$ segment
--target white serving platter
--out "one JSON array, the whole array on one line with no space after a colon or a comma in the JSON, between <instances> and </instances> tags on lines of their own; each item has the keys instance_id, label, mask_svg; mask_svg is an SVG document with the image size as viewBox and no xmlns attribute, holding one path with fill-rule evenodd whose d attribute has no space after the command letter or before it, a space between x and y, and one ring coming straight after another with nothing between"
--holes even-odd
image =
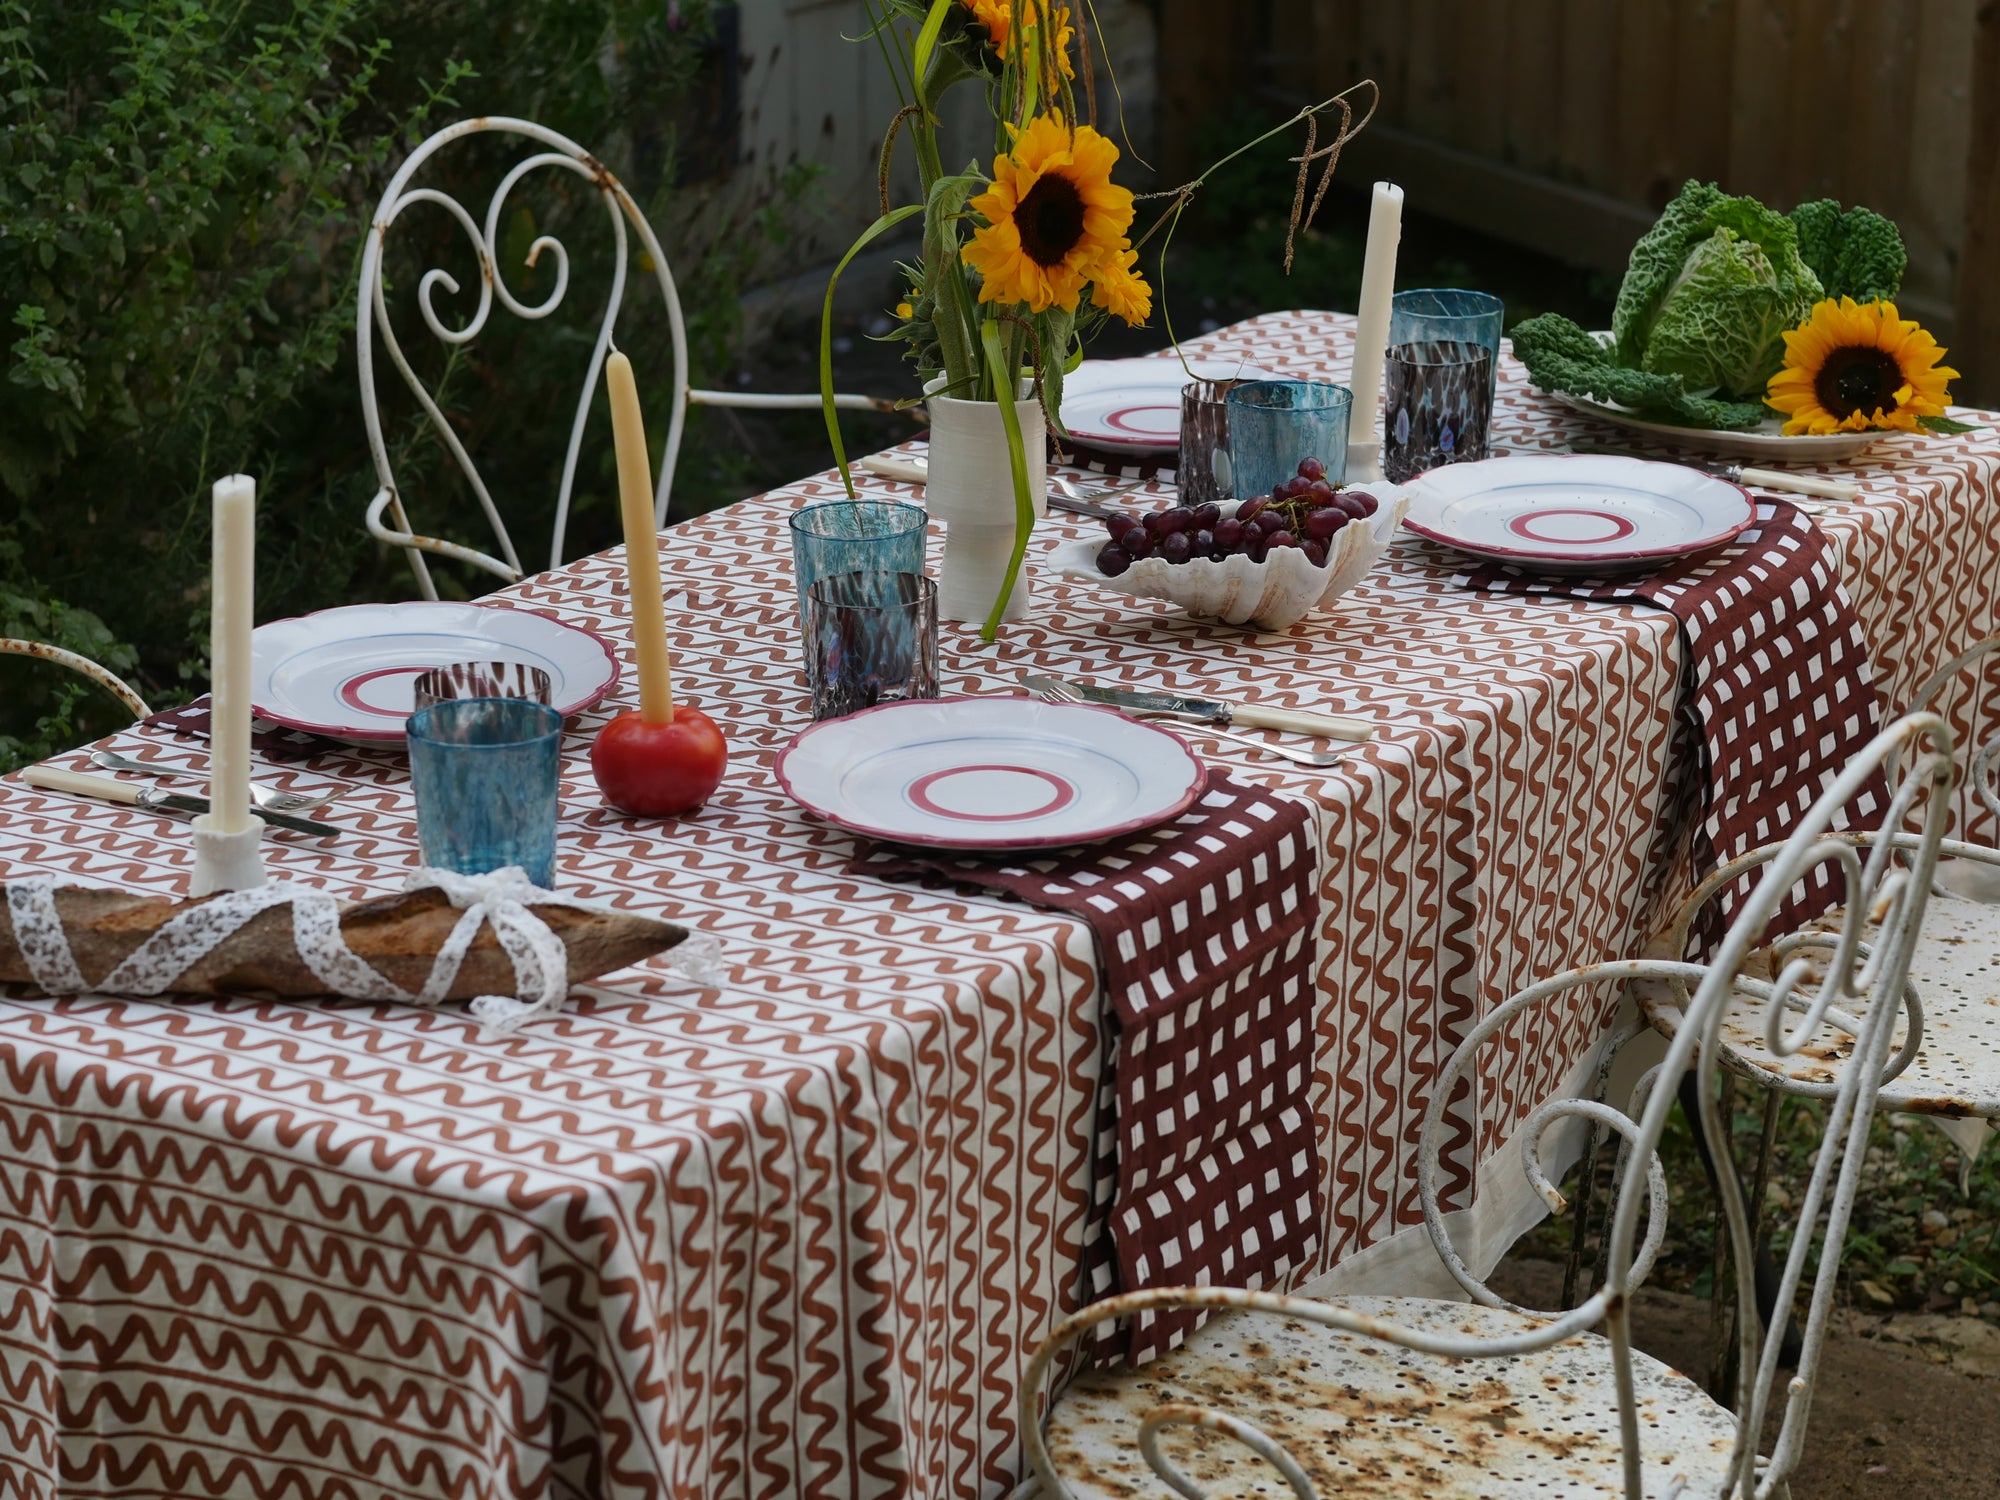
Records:
<instances>
[{"instance_id":1,"label":"white serving platter","mask_svg":"<svg viewBox=\"0 0 2000 1500\"><path fill-rule=\"evenodd\" d=\"M1104 708L998 696L893 703L812 725L780 751L774 771L786 792L806 810L850 832L903 844L963 850L1011 850L1082 845L1129 833L1177 817L1206 787L1207 769L1179 736Z\"/></svg>"},{"instance_id":2,"label":"white serving platter","mask_svg":"<svg viewBox=\"0 0 2000 1500\"><path fill-rule=\"evenodd\" d=\"M1706 452L1767 461L1828 462L1852 458L1890 434L1882 430L1816 435L1784 436L1782 420L1774 411L1756 431L1734 432L1684 427L1647 420L1616 404L1601 402L1563 392L1549 392L1553 399L1575 411L1636 432ZM1598 330L1591 335L1608 349L1615 342L1610 331Z\"/></svg>"},{"instance_id":3,"label":"white serving platter","mask_svg":"<svg viewBox=\"0 0 2000 1500\"><path fill-rule=\"evenodd\" d=\"M566 716L597 703L617 684L620 669L610 645L596 634L531 611L470 603L412 601L346 606L266 623L252 637L252 703L257 715L289 727L357 744L402 744L416 677L427 670L461 661L501 661L539 668L551 675L551 704Z\"/></svg>"},{"instance_id":4,"label":"white serving platter","mask_svg":"<svg viewBox=\"0 0 2000 1500\"><path fill-rule=\"evenodd\" d=\"M1413 479L1404 525L1416 533L1484 559L1521 564L1541 571L1582 574L1629 571L1704 552L1730 539L1754 519L1754 503L1742 487L1686 466L1614 456L1568 454L1513 456L1439 467Z\"/></svg>"},{"instance_id":5,"label":"white serving platter","mask_svg":"<svg viewBox=\"0 0 2000 1500\"><path fill-rule=\"evenodd\" d=\"M1668 442L1721 455L1769 461L1830 462L1852 458L1892 434L1882 430L1815 435L1784 436L1781 420L1774 415L1759 430L1736 432L1682 427L1644 420L1620 408L1560 392L1551 394L1556 401L1578 412Z\"/></svg>"}]
</instances>

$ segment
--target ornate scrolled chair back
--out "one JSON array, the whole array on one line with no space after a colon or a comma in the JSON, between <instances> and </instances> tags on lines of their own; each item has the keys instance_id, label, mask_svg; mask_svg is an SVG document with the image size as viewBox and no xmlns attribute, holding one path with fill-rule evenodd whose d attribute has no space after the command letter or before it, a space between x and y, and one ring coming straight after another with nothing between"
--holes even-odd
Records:
<instances>
[{"instance_id":1,"label":"ornate scrolled chair back","mask_svg":"<svg viewBox=\"0 0 2000 1500\"><path fill-rule=\"evenodd\" d=\"M427 270L418 284L418 309L433 336L449 347L469 343L485 326L496 300L511 314L530 321L545 318L561 307L570 279L569 253L559 240L543 234L530 245L525 263L533 268L545 254L555 257L555 285L541 303L525 304L508 288L497 254L501 215L510 193L528 174L546 168L570 172L596 189L611 220L615 256L611 284L575 411L561 477L550 552L550 567L560 565L581 441L626 289L630 230L636 232L665 302L673 350L672 401L656 495L656 525L664 524L688 398L686 338L682 310L666 256L649 223L622 184L605 166L575 142L531 121L502 117L485 117L455 123L425 140L401 166L384 193L371 224L362 262L356 312L357 355L365 424L380 486L366 514L369 530L381 540L406 548L424 596L437 597L423 554L446 556L515 582L524 570L505 521L470 455L409 363L388 317L384 291L384 256L389 233L405 210L416 204L436 204L453 217L471 242L480 271L477 308L461 326L448 326L433 306L436 290L457 295L460 282L441 267ZM374 349L377 332L391 360L464 474L498 540L500 557L412 532L404 496L395 483L375 390ZM546 148L519 161L502 177L487 205L483 226L453 198L432 188L410 186L420 167L443 148L466 137L492 133L517 136Z\"/></svg>"},{"instance_id":2,"label":"ornate scrolled chair back","mask_svg":"<svg viewBox=\"0 0 2000 1500\"><path fill-rule=\"evenodd\" d=\"M1823 1344L1877 1091L1896 1066L1891 1043L1952 800L1957 769L1950 730L1937 714L1912 714L1880 734L1816 801L1784 844L1759 852L1764 874L1707 963L1642 958L1588 966L1544 979L1509 998L1468 1033L1432 1089L1420 1146L1420 1189L1427 1228L1440 1258L1474 1302L1522 1316L1500 1337L1415 1327L1315 1300L1222 1288L1164 1288L1130 1293L1090 1306L1062 1322L1037 1349L1024 1378L1020 1413L1032 1471L1049 1500L1074 1496L1054 1470L1041 1414L1046 1390L1069 1343L1098 1322L1160 1307L1235 1308L1277 1315L1451 1359L1494 1357L1538 1352L1603 1325L1614 1366L1625 1495L1646 1500L1629 1315L1632 1290L1645 1278L1664 1239L1667 1190L1657 1150L1684 1071L1696 1068L1710 1141L1726 1141L1711 1083L1721 1062L1720 1026L1732 992L1749 991L1766 1005L1775 1047L1802 1049L1832 1029L1851 1050L1827 1096L1824 1142L1798 1206L1799 1226L1783 1269L1778 1308L1789 1309L1811 1268L1811 1292L1801 1361L1788 1389L1780 1436L1767 1462L1755 1448L1776 1381L1780 1339L1765 1339L1755 1315L1743 1315L1733 1447L1723 1492L1770 1500L1800 1460L1815 1364ZM1638 1082L1630 1114L1587 1099L1551 1099L1520 1124L1524 1169L1537 1192L1560 1208L1561 1195L1541 1163L1543 1137L1560 1122L1581 1118L1620 1136L1618 1180L1603 1283L1574 1309L1549 1315L1513 1306L1476 1277L1454 1246L1439 1199L1440 1156L1454 1093L1475 1086L1478 1049L1533 1010L1609 983L1651 982L1680 986L1687 1014L1662 1061ZM1174 1426L1201 1426L1238 1440L1274 1464L1300 1498L1316 1494L1303 1468L1270 1436L1233 1415L1171 1399L1144 1420L1138 1442L1147 1464L1177 1493L1197 1499L1204 1493L1160 1446L1161 1435ZM1849 919L1835 932L1765 944L1765 930L1795 884L1825 862L1845 878ZM1753 1234L1734 1162L1718 1151L1722 1204L1742 1309L1755 1308ZM1832 832L1835 814L1859 794L1878 766L1895 778L1883 836ZM1823 1227L1823 1246L1814 1255L1815 1226ZM1720 874L1703 889L1726 889Z\"/></svg>"}]
</instances>

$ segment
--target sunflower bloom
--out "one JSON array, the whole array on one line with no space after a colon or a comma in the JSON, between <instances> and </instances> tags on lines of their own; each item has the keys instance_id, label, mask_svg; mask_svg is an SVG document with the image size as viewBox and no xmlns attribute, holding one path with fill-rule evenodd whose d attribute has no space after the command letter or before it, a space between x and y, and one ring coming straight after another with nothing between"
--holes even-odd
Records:
<instances>
[{"instance_id":1,"label":"sunflower bloom","mask_svg":"<svg viewBox=\"0 0 2000 1500\"><path fill-rule=\"evenodd\" d=\"M1136 271L1137 252L1127 245L1114 251L1096 267L1092 277L1091 294L1093 303L1134 326L1142 325L1150 315L1151 301L1150 287Z\"/></svg>"},{"instance_id":2,"label":"sunflower bloom","mask_svg":"<svg viewBox=\"0 0 2000 1500\"><path fill-rule=\"evenodd\" d=\"M1052 38L1048 45L1054 53L1063 76L1072 79L1074 74L1070 51L1074 35L1070 11L1066 5L1047 6L1046 0L1023 0L1024 30L1040 30L1044 14L1050 18ZM1008 46L1013 39L1013 0L960 0L962 4L984 28L994 52L1004 60L1013 60Z\"/></svg>"},{"instance_id":3,"label":"sunflower bloom","mask_svg":"<svg viewBox=\"0 0 2000 1500\"><path fill-rule=\"evenodd\" d=\"M1103 266L1131 281L1130 273L1115 258L1128 247L1127 234L1134 216L1132 192L1111 182L1109 173L1120 155L1115 145L1088 125L1070 129L1054 114L1044 114L1017 134L1012 152L995 159L992 186L968 205L987 221L961 250L962 260L982 275L981 302L1022 303L1037 314L1053 306L1074 312L1082 290Z\"/></svg>"},{"instance_id":4,"label":"sunflower bloom","mask_svg":"<svg viewBox=\"0 0 2000 1500\"><path fill-rule=\"evenodd\" d=\"M1948 382L1960 373L1938 363L1947 351L1914 321L1901 319L1893 302L1858 303L1848 297L1818 302L1806 324L1785 333L1786 362L1768 383L1766 404L1785 414L1785 435L1820 435L1873 428L1917 429L1920 417L1945 415Z\"/></svg>"}]
</instances>

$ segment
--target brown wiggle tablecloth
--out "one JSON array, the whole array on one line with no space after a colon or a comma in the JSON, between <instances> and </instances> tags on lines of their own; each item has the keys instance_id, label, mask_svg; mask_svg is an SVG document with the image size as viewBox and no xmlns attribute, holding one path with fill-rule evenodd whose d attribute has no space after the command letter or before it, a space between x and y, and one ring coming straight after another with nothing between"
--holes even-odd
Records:
<instances>
[{"instance_id":1,"label":"brown wiggle tablecloth","mask_svg":"<svg viewBox=\"0 0 2000 1500\"><path fill-rule=\"evenodd\" d=\"M1084 1280L1090 1299L1157 1285L1222 1285L1264 1289L1308 1263L1317 1245L1320 1204L1307 1088L1313 1065L1312 1024L1319 904L1309 818L1304 807L1267 789L1217 774L1193 808L1169 824L1083 850L1001 860L937 855L883 846L859 853L851 868L871 875L935 875L1081 916L1093 930L1107 1000L1107 1053L1096 1147L1095 1216L1085 1229ZM1189 1313L1144 1314L1134 1321L1126 1351L1135 1364L1178 1344L1201 1320Z\"/></svg>"},{"instance_id":2,"label":"brown wiggle tablecloth","mask_svg":"<svg viewBox=\"0 0 2000 1500\"><path fill-rule=\"evenodd\" d=\"M999 892L856 873L853 838L804 814L775 783L774 756L808 723L787 523L798 506L845 494L827 472L671 527L659 538L677 688L729 736L728 776L700 815L667 824L606 809L588 770L591 733L632 701L632 682L564 731L557 880L576 896L677 919L723 943L727 980L705 989L652 962L579 988L563 1013L490 1045L463 1009L242 999L182 1003L0 993L0 1498L226 1495L239 1500L1003 1500L1022 1477L1017 1388L1027 1354L1079 1298L1107 1004L1091 927ZM1283 792L1311 813L1319 910L1310 1109L1322 1220L1304 1280L1344 1292L1438 1288L1416 1184L1417 1138L1439 1071L1468 1030L1517 987L1563 968L1641 949L1674 879L1660 846L1686 643L1664 609L1455 587L1463 559L1408 535L1352 593L1279 636L1223 629L1054 575L1042 548L1100 528L1052 513L1031 547L1032 604L990 647L969 626L940 629L941 691L1012 694L1023 670L1371 719L1378 733L1322 770L1279 764L1187 729L1211 766ZM2000 620L2000 429L1964 435L1889 434L1859 458L1808 469L1864 485L1865 499L1817 513L1889 706ZM1590 1018L1561 1014L1497 1038L1448 1120L1440 1187L1467 1256L1486 1265L1544 1208L1518 1168L1519 1123L1550 1094L1589 1076ZM398 890L420 859L407 761L395 750L339 748L290 764L259 753L258 777L307 790L346 780L338 844L273 833L263 847L270 872L354 898ZM138 893L185 894L192 860L186 829L146 812L41 791L0 777L0 881L40 873ZM1291 310L1216 331L1190 347L1299 378L1346 380L1353 320ZM612 549L485 596L596 630L630 663L625 561ZM1532 451L1616 435L1528 389L1519 363L1502 358L1494 441ZM2000 667L1943 704L1962 743L2000 728ZM142 725L109 741L123 754L196 763L198 743ZM914 487L865 475L866 495L917 499ZM1165 504L1168 488L1141 482L1119 504ZM1969 836L1996 831L1967 798Z\"/></svg>"}]
</instances>

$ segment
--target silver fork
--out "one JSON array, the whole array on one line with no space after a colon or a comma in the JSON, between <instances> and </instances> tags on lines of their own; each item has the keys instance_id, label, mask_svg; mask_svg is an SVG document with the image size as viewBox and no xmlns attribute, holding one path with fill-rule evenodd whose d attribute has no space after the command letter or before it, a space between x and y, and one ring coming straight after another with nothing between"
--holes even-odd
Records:
<instances>
[{"instance_id":1,"label":"silver fork","mask_svg":"<svg viewBox=\"0 0 2000 1500\"><path fill-rule=\"evenodd\" d=\"M1336 764L1342 756L1340 751L1315 752L1257 739L1192 716L1121 708L1117 711L1136 718L1165 718L1184 723L1195 732L1233 742L1266 755L1314 768L1323 768ZM1080 695L1059 683L1040 690L1039 697L1050 702L1077 703L1086 701Z\"/></svg>"},{"instance_id":2,"label":"silver fork","mask_svg":"<svg viewBox=\"0 0 2000 1500\"><path fill-rule=\"evenodd\" d=\"M1144 481L1133 481L1086 489L1064 475L1052 471L1048 476L1051 507L1102 520L1109 520L1119 510L1100 502L1124 495L1143 487Z\"/></svg>"},{"instance_id":3,"label":"silver fork","mask_svg":"<svg viewBox=\"0 0 2000 1500\"><path fill-rule=\"evenodd\" d=\"M272 812L295 813L321 808L357 789L350 785L322 794L311 794L283 791L253 781L250 788L252 799L261 807ZM133 772L163 779L206 780L209 772L186 767L161 765L123 756L107 750L93 752L92 759L97 766L110 770Z\"/></svg>"}]
</instances>

